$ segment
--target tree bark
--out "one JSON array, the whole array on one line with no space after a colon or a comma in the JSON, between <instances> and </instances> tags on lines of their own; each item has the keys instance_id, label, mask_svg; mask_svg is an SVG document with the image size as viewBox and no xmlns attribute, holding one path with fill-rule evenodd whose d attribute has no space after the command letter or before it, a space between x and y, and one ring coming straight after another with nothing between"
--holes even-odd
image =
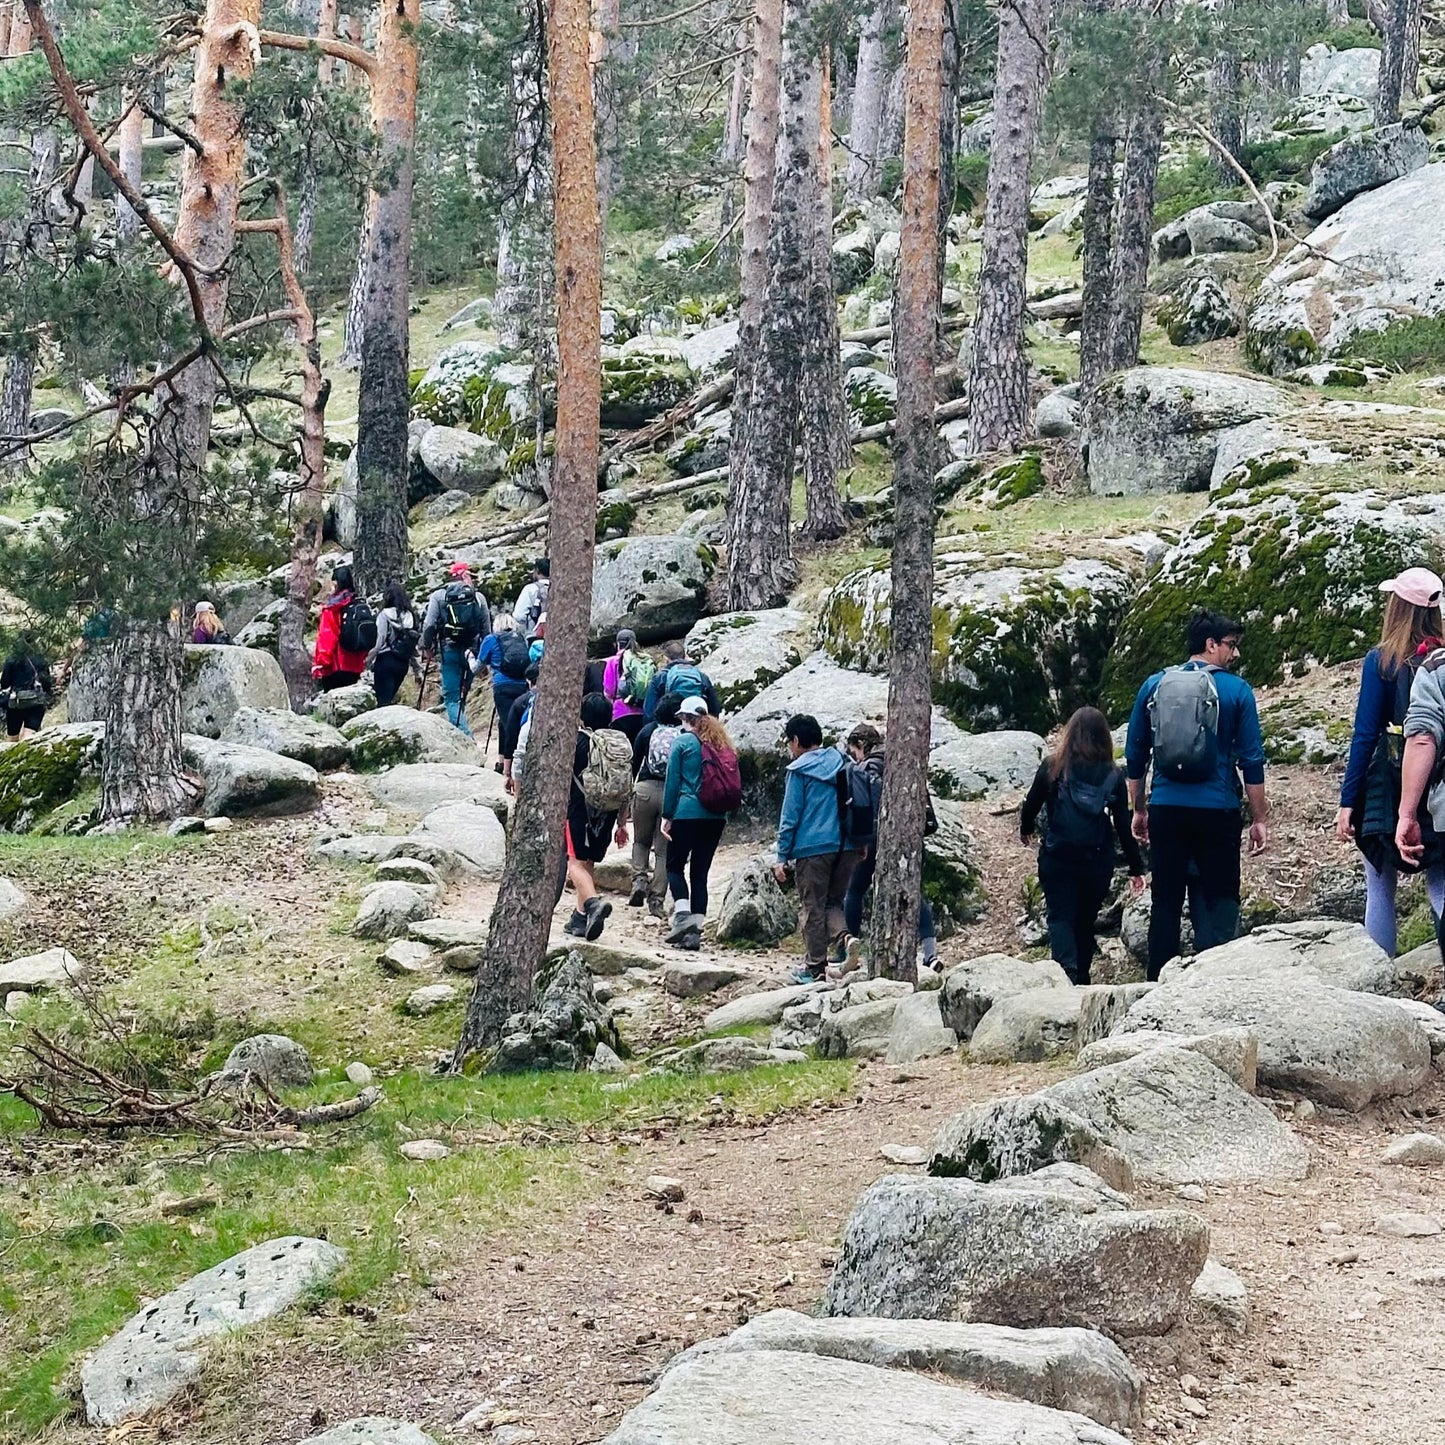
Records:
<instances>
[{"instance_id":1,"label":"tree bark","mask_svg":"<svg viewBox=\"0 0 1445 1445\"><path fill-rule=\"evenodd\" d=\"M117 130L117 159L126 178L138 192L141 188L144 132L144 114L134 102L134 96L129 90L122 94L122 107L128 106ZM134 242L140 230L139 217L122 195L117 194L115 202L116 243L118 248L126 248Z\"/></svg>"},{"instance_id":2,"label":"tree bark","mask_svg":"<svg viewBox=\"0 0 1445 1445\"><path fill-rule=\"evenodd\" d=\"M840 337L831 261L832 230L831 125L827 62L822 65L817 156L804 215L811 216L810 261L805 319L805 345L801 383L802 434L805 488L805 519L799 535L808 542L819 542L843 536L848 527L838 476L852 464L847 412L840 361Z\"/></svg>"},{"instance_id":3,"label":"tree bark","mask_svg":"<svg viewBox=\"0 0 1445 1445\"><path fill-rule=\"evenodd\" d=\"M343 344L337 363L346 367L356 367L360 362L364 348L364 331L368 285L368 270L371 248L371 237L373 198L369 196L358 237L357 254L343 325Z\"/></svg>"},{"instance_id":4,"label":"tree bark","mask_svg":"<svg viewBox=\"0 0 1445 1445\"><path fill-rule=\"evenodd\" d=\"M1420 0L1382 0L1379 24L1382 44L1374 118L1377 128L1396 123L1400 120L1402 98L1407 89L1406 70L1418 71L1419 34L1421 18Z\"/></svg>"},{"instance_id":5,"label":"tree bark","mask_svg":"<svg viewBox=\"0 0 1445 1445\"><path fill-rule=\"evenodd\" d=\"M728 594L733 611L781 606L797 578L790 537L792 479L806 336L805 314L813 269L813 233L821 92L821 64L816 37L817 0L790 0L785 11L780 94L782 117L774 171L772 217L768 238L768 285L758 329L758 344L751 372L741 456L734 438L729 453L736 456L730 481L729 516Z\"/></svg>"},{"instance_id":6,"label":"tree bark","mask_svg":"<svg viewBox=\"0 0 1445 1445\"><path fill-rule=\"evenodd\" d=\"M1117 205L1112 263L1109 337L1105 353L1106 371L1118 371L1138 363L1153 226L1154 197L1163 136L1162 114L1156 106L1145 101L1130 119L1125 140L1123 168Z\"/></svg>"},{"instance_id":7,"label":"tree bark","mask_svg":"<svg viewBox=\"0 0 1445 1445\"><path fill-rule=\"evenodd\" d=\"M1087 185L1082 218L1083 239L1082 252L1082 314L1080 334L1080 388L1086 396L1107 371L1109 330L1112 311L1112 257L1115 192L1114 175L1117 150L1117 116L1108 108L1095 115L1091 128Z\"/></svg>"},{"instance_id":8,"label":"tree bark","mask_svg":"<svg viewBox=\"0 0 1445 1445\"><path fill-rule=\"evenodd\" d=\"M1409 12L1407 18L1402 65L1402 95L1413 97L1418 95L1421 36L1423 21L1423 0L1408 0Z\"/></svg>"},{"instance_id":9,"label":"tree bark","mask_svg":"<svg viewBox=\"0 0 1445 1445\"><path fill-rule=\"evenodd\" d=\"M882 118L890 81L888 61L890 33L897 19L897 0L877 0L862 18L860 25L857 72L852 104L848 147L849 155L845 191L849 201L864 201L877 195L881 178L880 141Z\"/></svg>"},{"instance_id":10,"label":"tree bark","mask_svg":"<svg viewBox=\"0 0 1445 1445\"><path fill-rule=\"evenodd\" d=\"M563 845L563 824L570 787L591 604L597 467L599 447L601 274L594 118L588 63L589 0L553 0L547 36L552 95L551 124L555 165L555 217L559 371L550 553L553 565L547 645L524 774L510 832L506 863L483 957L454 1056L456 1069L500 1037L507 1015L530 1006L535 975L546 948Z\"/></svg>"},{"instance_id":11,"label":"tree bark","mask_svg":"<svg viewBox=\"0 0 1445 1445\"><path fill-rule=\"evenodd\" d=\"M6 365L3 384L0 388L0 436L25 436L29 430L35 364L34 350L18 349L11 352ZM23 470L29 451L23 442L0 448L0 476L7 476Z\"/></svg>"},{"instance_id":12,"label":"tree bark","mask_svg":"<svg viewBox=\"0 0 1445 1445\"><path fill-rule=\"evenodd\" d=\"M1349 15L1348 0L1325 0L1326 20L1332 27L1341 28L1349 24Z\"/></svg>"},{"instance_id":13,"label":"tree bark","mask_svg":"<svg viewBox=\"0 0 1445 1445\"><path fill-rule=\"evenodd\" d=\"M739 343L735 353L735 385L731 417L730 450L740 455L746 447L746 435L750 420L751 382L768 282L767 246L770 228L779 119L779 71L781 52L782 0L756 0L753 21L753 69L747 121L747 147L744 171L744 209L740 263Z\"/></svg>"},{"instance_id":14,"label":"tree bark","mask_svg":"<svg viewBox=\"0 0 1445 1445\"><path fill-rule=\"evenodd\" d=\"M743 159L745 139L744 123L749 67L749 27L745 24L738 27L735 45L734 69L729 94L729 101L719 159L728 165L735 165Z\"/></svg>"},{"instance_id":15,"label":"tree bark","mask_svg":"<svg viewBox=\"0 0 1445 1445\"><path fill-rule=\"evenodd\" d=\"M405 575L408 547L409 297L417 80L416 28L420 18L420 0L381 0L371 92L372 127L379 143L380 176L386 188L373 190L363 325L364 342L358 399L358 523L354 561L357 585L369 593Z\"/></svg>"},{"instance_id":16,"label":"tree bark","mask_svg":"<svg viewBox=\"0 0 1445 1445\"><path fill-rule=\"evenodd\" d=\"M968 392L971 404L969 445L974 454L1014 448L1028 435L1028 365L1024 345L1030 161L1036 136L1048 55L1046 48L1052 0L1018 0L1000 10L994 94L995 123L990 150L977 316L971 336Z\"/></svg>"},{"instance_id":17,"label":"tree bark","mask_svg":"<svg viewBox=\"0 0 1445 1445\"><path fill-rule=\"evenodd\" d=\"M933 417L935 401L933 358L938 340L941 134L944 0L912 0L907 28L903 206L894 356L898 382L898 417L894 451L894 540L891 563L891 633L887 732L888 756L876 848L870 952L874 974L915 982L931 716L933 557L933 486L938 447Z\"/></svg>"},{"instance_id":18,"label":"tree bark","mask_svg":"<svg viewBox=\"0 0 1445 1445\"><path fill-rule=\"evenodd\" d=\"M1241 88L1242 68L1239 53L1227 45L1216 56L1209 84L1210 122L1214 134L1234 161L1242 162L1244 142L1244 114ZM1233 186L1237 183L1237 175L1219 153L1211 149L1211 159L1223 183ZM1216 9L1216 14L1226 18L1234 12L1234 0L1222 0Z\"/></svg>"}]
</instances>

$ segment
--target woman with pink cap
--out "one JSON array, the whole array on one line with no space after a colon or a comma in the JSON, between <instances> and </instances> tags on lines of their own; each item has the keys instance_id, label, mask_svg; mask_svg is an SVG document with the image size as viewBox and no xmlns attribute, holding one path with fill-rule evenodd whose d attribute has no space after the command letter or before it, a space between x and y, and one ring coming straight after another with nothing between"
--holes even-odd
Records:
<instances>
[{"instance_id":1,"label":"woman with pink cap","mask_svg":"<svg viewBox=\"0 0 1445 1445\"><path fill-rule=\"evenodd\" d=\"M1403 862L1394 843L1399 802L1404 721L1414 677L1425 657L1441 645L1445 631L1440 610L1445 582L1429 569L1413 566L1379 587L1387 596L1379 645L1366 654L1346 771L1342 784L1335 832L1344 841L1354 840L1363 854L1366 880L1365 927L1371 938L1394 957L1397 943L1396 890L1399 872L1424 872L1431 907L1437 921L1445 910L1445 864L1442 860L1442 844L1423 808L1419 816L1425 858L1417 865Z\"/></svg>"}]
</instances>

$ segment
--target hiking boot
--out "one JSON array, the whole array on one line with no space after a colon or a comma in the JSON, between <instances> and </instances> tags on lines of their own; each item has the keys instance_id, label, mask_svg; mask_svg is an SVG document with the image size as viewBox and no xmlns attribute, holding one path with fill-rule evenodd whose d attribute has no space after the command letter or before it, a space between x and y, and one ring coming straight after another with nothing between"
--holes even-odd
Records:
<instances>
[{"instance_id":1,"label":"hiking boot","mask_svg":"<svg viewBox=\"0 0 1445 1445\"><path fill-rule=\"evenodd\" d=\"M587 932L587 919L585 913L578 911L574 911L564 928L564 932L574 936L585 937Z\"/></svg>"},{"instance_id":2,"label":"hiking boot","mask_svg":"<svg viewBox=\"0 0 1445 1445\"><path fill-rule=\"evenodd\" d=\"M585 905L583 936L589 941L595 941L602 933L606 919L611 915L613 905L604 901L598 896L593 896Z\"/></svg>"},{"instance_id":3,"label":"hiking boot","mask_svg":"<svg viewBox=\"0 0 1445 1445\"><path fill-rule=\"evenodd\" d=\"M678 949L684 951L699 951L702 939L701 929L689 932L673 945Z\"/></svg>"},{"instance_id":4,"label":"hiking boot","mask_svg":"<svg viewBox=\"0 0 1445 1445\"><path fill-rule=\"evenodd\" d=\"M664 897L648 897L647 902L647 908L650 915L660 921L667 921L668 915Z\"/></svg>"},{"instance_id":5,"label":"hiking boot","mask_svg":"<svg viewBox=\"0 0 1445 1445\"><path fill-rule=\"evenodd\" d=\"M792 978L795 983L804 984L816 982L825 974L826 964L805 964L792 974Z\"/></svg>"},{"instance_id":6,"label":"hiking boot","mask_svg":"<svg viewBox=\"0 0 1445 1445\"><path fill-rule=\"evenodd\" d=\"M695 929L700 933L702 922L702 918L684 910L675 914L673 924L667 935L667 943L677 943Z\"/></svg>"},{"instance_id":7,"label":"hiking boot","mask_svg":"<svg viewBox=\"0 0 1445 1445\"><path fill-rule=\"evenodd\" d=\"M628 899L628 906L632 908L638 908L642 906L646 900L645 888L641 887L634 887Z\"/></svg>"},{"instance_id":8,"label":"hiking boot","mask_svg":"<svg viewBox=\"0 0 1445 1445\"><path fill-rule=\"evenodd\" d=\"M844 950L844 957L842 965L842 972L846 974L861 969L864 962L864 946L861 938L849 937Z\"/></svg>"}]
</instances>

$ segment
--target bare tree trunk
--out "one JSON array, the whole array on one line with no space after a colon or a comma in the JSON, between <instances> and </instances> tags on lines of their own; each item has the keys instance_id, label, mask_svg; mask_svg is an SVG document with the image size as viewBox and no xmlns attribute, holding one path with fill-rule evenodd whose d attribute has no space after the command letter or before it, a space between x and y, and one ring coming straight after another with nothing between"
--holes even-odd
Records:
<instances>
[{"instance_id":1,"label":"bare tree trunk","mask_svg":"<svg viewBox=\"0 0 1445 1445\"><path fill-rule=\"evenodd\" d=\"M323 40L335 38L337 34L338 10L337 0L320 0L317 7L316 30L318 39ZM329 56L322 54L318 58L318 68L317 73L318 85L324 88L332 84L334 79L336 64Z\"/></svg>"},{"instance_id":2,"label":"bare tree trunk","mask_svg":"<svg viewBox=\"0 0 1445 1445\"><path fill-rule=\"evenodd\" d=\"M619 102L616 69L619 60L621 7L620 0L596 0L594 15L595 35L592 66L594 105L598 122L597 186L604 258L609 209L614 187L614 173L620 145L618 107Z\"/></svg>"},{"instance_id":3,"label":"bare tree trunk","mask_svg":"<svg viewBox=\"0 0 1445 1445\"><path fill-rule=\"evenodd\" d=\"M1114 173L1117 145L1117 119L1111 110L1102 110L1094 117L1090 141L1088 175L1082 220L1083 237L1082 312L1080 335L1080 387L1086 396L1108 370L1108 340L1112 310L1112 255L1115 196Z\"/></svg>"},{"instance_id":4,"label":"bare tree trunk","mask_svg":"<svg viewBox=\"0 0 1445 1445\"><path fill-rule=\"evenodd\" d=\"M768 286L759 325L757 352L752 368L741 454L736 436L731 441L728 578L729 605L734 611L781 606L797 577L790 539L791 494L806 334L805 311L813 266L813 234L821 93L821 64L815 30L816 0L790 0L785 11L780 97L782 117L774 174L772 215L768 241Z\"/></svg>"},{"instance_id":5,"label":"bare tree trunk","mask_svg":"<svg viewBox=\"0 0 1445 1445\"><path fill-rule=\"evenodd\" d=\"M35 355L32 349L18 349L11 352L6 365L3 386L0 390L0 436L23 436L28 435L35 366ZM0 447L0 479L8 478L23 471L29 453L24 442Z\"/></svg>"},{"instance_id":6,"label":"bare tree trunk","mask_svg":"<svg viewBox=\"0 0 1445 1445\"><path fill-rule=\"evenodd\" d=\"M1378 128L1399 122L1403 95L1413 87L1418 68L1421 11L1420 0L1382 0L1378 22L1382 43L1375 111L1375 124Z\"/></svg>"},{"instance_id":7,"label":"bare tree trunk","mask_svg":"<svg viewBox=\"0 0 1445 1445\"><path fill-rule=\"evenodd\" d=\"M1028 418L1028 365L1024 345L1030 161L1036 136L1048 55L1046 48L1052 0L1021 0L1000 10L994 97L995 125L991 139L977 314L971 337L968 393L970 402L970 449L976 453L1012 449L1026 437Z\"/></svg>"},{"instance_id":8,"label":"bare tree trunk","mask_svg":"<svg viewBox=\"0 0 1445 1445\"><path fill-rule=\"evenodd\" d=\"M1349 24L1349 15L1348 0L1325 0L1325 6L1327 23L1336 28L1341 28Z\"/></svg>"},{"instance_id":9,"label":"bare tree trunk","mask_svg":"<svg viewBox=\"0 0 1445 1445\"><path fill-rule=\"evenodd\" d=\"M1138 363L1153 226L1154 197L1163 135L1162 117L1158 108L1147 101L1130 118L1125 142L1123 168L1116 213L1112 263L1109 335L1105 371L1123 370Z\"/></svg>"},{"instance_id":10,"label":"bare tree trunk","mask_svg":"<svg viewBox=\"0 0 1445 1445\"><path fill-rule=\"evenodd\" d=\"M846 190L848 201L863 201L877 195L881 176L880 155L880 137L883 113L890 80L888 64L889 34L897 19L897 0L878 0L863 16L860 25L857 74L852 103Z\"/></svg>"},{"instance_id":11,"label":"bare tree trunk","mask_svg":"<svg viewBox=\"0 0 1445 1445\"><path fill-rule=\"evenodd\" d=\"M122 97L122 106L127 107L117 131L117 159L126 178L137 191L141 188L144 132L144 114L134 102L134 95L127 90ZM122 195L117 194L115 201L116 243L118 248L126 248L134 242L140 230L139 217Z\"/></svg>"},{"instance_id":12,"label":"bare tree trunk","mask_svg":"<svg viewBox=\"0 0 1445 1445\"><path fill-rule=\"evenodd\" d=\"M368 290L368 271L371 249L372 215L375 197L369 195L358 238L357 256L343 326L343 345L337 361L341 366L354 367L360 363L364 347L365 303Z\"/></svg>"},{"instance_id":13,"label":"bare tree trunk","mask_svg":"<svg viewBox=\"0 0 1445 1445\"><path fill-rule=\"evenodd\" d=\"M736 52L720 158L725 164L734 165L743 159L745 141L744 118L748 79L749 29L747 23L738 26L735 46Z\"/></svg>"},{"instance_id":14,"label":"bare tree trunk","mask_svg":"<svg viewBox=\"0 0 1445 1445\"><path fill-rule=\"evenodd\" d=\"M1402 95L1413 97L1418 96L1421 35L1423 22L1423 0L1408 0L1409 12L1407 18L1402 66Z\"/></svg>"},{"instance_id":15,"label":"bare tree trunk","mask_svg":"<svg viewBox=\"0 0 1445 1445\"><path fill-rule=\"evenodd\" d=\"M900 65L892 70L888 78L880 122L878 146L876 154L880 170L883 164L899 155L902 147L905 114L903 69Z\"/></svg>"},{"instance_id":16,"label":"bare tree trunk","mask_svg":"<svg viewBox=\"0 0 1445 1445\"><path fill-rule=\"evenodd\" d=\"M599 447L601 275L594 119L588 64L589 0L553 0L547 38L552 91L551 124L555 165L555 216L559 370L550 554L553 565L547 645L524 774L509 837L507 859L483 957L454 1056L456 1069L499 1036L508 1015L531 1005L535 973L545 953L563 844L563 822L570 788L591 604L596 484Z\"/></svg>"},{"instance_id":17,"label":"bare tree trunk","mask_svg":"<svg viewBox=\"0 0 1445 1445\"><path fill-rule=\"evenodd\" d=\"M938 446L933 417L936 396L933 361L938 339L939 283L939 231L944 0L912 0L907 23L904 189L894 353L898 384L898 419L894 445L894 540L891 563L890 662L886 768L877 844L870 946L874 974L915 981L931 716L933 557L933 484Z\"/></svg>"},{"instance_id":18,"label":"bare tree trunk","mask_svg":"<svg viewBox=\"0 0 1445 1445\"><path fill-rule=\"evenodd\" d=\"M847 529L847 518L838 477L851 466L851 448L840 358L840 338L831 259L832 227L831 126L827 62L822 67L817 158L805 214L811 216L810 256L801 387L802 433L806 510L800 538L815 543L843 536Z\"/></svg>"},{"instance_id":19,"label":"bare tree trunk","mask_svg":"<svg viewBox=\"0 0 1445 1445\"><path fill-rule=\"evenodd\" d=\"M1211 128L1231 158L1237 162L1242 161L1244 145L1244 114L1242 94L1242 67L1238 51L1226 45L1216 56L1209 87ZM1237 184L1237 175L1219 152L1211 150L1212 160L1222 180L1229 185ZM1216 9L1216 15L1227 16L1234 12L1234 0L1222 0Z\"/></svg>"},{"instance_id":20,"label":"bare tree trunk","mask_svg":"<svg viewBox=\"0 0 1445 1445\"><path fill-rule=\"evenodd\" d=\"M386 189L373 191L363 330L364 339L358 400L358 522L354 562L358 587L370 593L405 575L408 550L409 290L417 87L417 50L415 33L420 17L420 0L381 0L372 93L372 126L379 143L380 173Z\"/></svg>"}]
</instances>

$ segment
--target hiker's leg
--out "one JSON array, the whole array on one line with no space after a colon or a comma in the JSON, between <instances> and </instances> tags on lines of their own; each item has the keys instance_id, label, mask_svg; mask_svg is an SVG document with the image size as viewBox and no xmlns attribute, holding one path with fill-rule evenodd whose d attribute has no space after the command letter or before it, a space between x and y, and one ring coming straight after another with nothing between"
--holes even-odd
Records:
<instances>
[{"instance_id":1,"label":"hiker's leg","mask_svg":"<svg viewBox=\"0 0 1445 1445\"><path fill-rule=\"evenodd\" d=\"M932 908L927 898L921 896L919 910L919 931L921 948L924 962L932 967L937 961L937 939L935 921Z\"/></svg>"},{"instance_id":2,"label":"hiker's leg","mask_svg":"<svg viewBox=\"0 0 1445 1445\"><path fill-rule=\"evenodd\" d=\"M1198 875L1197 894L1194 907L1195 947L1197 953L1229 942L1237 935L1241 886L1241 838L1243 827L1241 816L1236 809L1194 809L1193 848Z\"/></svg>"},{"instance_id":3,"label":"hiker's leg","mask_svg":"<svg viewBox=\"0 0 1445 1445\"><path fill-rule=\"evenodd\" d=\"M579 908L583 907L589 900L598 895L593 874L594 864L589 861L575 858L568 861L568 876L573 886Z\"/></svg>"},{"instance_id":4,"label":"hiker's leg","mask_svg":"<svg viewBox=\"0 0 1445 1445\"><path fill-rule=\"evenodd\" d=\"M467 664L464 649L448 644L443 646L441 660L442 691L448 720L466 735L471 737L471 730L466 717L462 697L462 683Z\"/></svg>"},{"instance_id":5,"label":"hiker's leg","mask_svg":"<svg viewBox=\"0 0 1445 1445\"><path fill-rule=\"evenodd\" d=\"M861 937L863 930L863 904L873 879L876 863L875 851L871 847L867 854L859 860L854 869L846 890L843 904L846 930L852 937Z\"/></svg>"},{"instance_id":6,"label":"hiker's leg","mask_svg":"<svg viewBox=\"0 0 1445 1445\"><path fill-rule=\"evenodd\" d=\"M653 854L661 822L661 785L658 781L642 780L635 783L632 808L633 839L631 856L632 870L632 888L634 892L647 890L653 874ZM654 886L654 891L660 893L661 889Z\"/></svg>"},{"instance_id":7,"label":"hiker's leg","mask_svg":"<svg viewBox=\"0 0 1445 1445\"><path fill-rule=\"evenodd\" d=\"M696 837L690 861L690 911L695 915L705 915L707 911L709 871L725 826L725 819L711 820L698 820L696 827Z\"/></svg>"},{"instance_id":8,"label":"hiker's leg","mask_svg":"<svg viewBox=\"0 0 1445 1445\"><path fill-rule=\"evenodd\" d=\"M1086 986L1091 980L1091 965L1096 949L1096 929L1098 913L1108 895L1113 879L1112 856L1108 861L1095 867L1093 872L1084 874L1080 880L1075 927L1076 947L1076 967L1075 982Z\"/></svg>"},{"instance_id":9,"label":"hiker's leg","mask_svg":"<svg viewBox=\"0 0 1445 1445\"><path fill-rule=\"evenodd\" d=\"M665 859L666 878L674 901L674 914L689 912L689 885L687 877L687 865L692 846L690 828L692 820L674 819L671 826L672 836L667 843Z\"/></svg>"},{"instance_id":10,"label":"hiker's leg","mask_svg":"<svg viewBox=\"0 0 1445 1445\"><path fill-rule=\"evenodd\" d=\"M848 931L843 905L849 884L860 860L857 850L847 850L837 854L828 882L827 905L827 927L829 944L840 943Z\"/></svg>"},{"instance_id":11,"label":"hiker's leg","mask_svg":"<svg viewBox=\"0 0 1445 1445\"><path fill-rule=\"evenodd\" d=\"M1039 859L1039 882L1044 896L1051 956L1073 983L1080 983L1076 927L1080 890L1076 873L1069 863L1042 852Z\"/></svg>"},{"instance_id":12,"label":"hiker's leg","mask_svg":"<svg viewBox=\"0 0 1445 1445\"><path fill-rule=\"evenodd\" d=\"M1179 954L1182 913L1185 899L1190 852L1188 836L1189 820L1181 816L1194 810L1152 805L1148 809L1151 877L1151 904L1146 975L1149 981L1157 981L1163 965Z\"/></svg>"},{"instance_id":13,"label":"hiker's leg","mask_svg":"<svg viewBox=\"0 0 1445 1445\"><path fill-rule=\"evenodd\" d=\"M1445 912L1445 864L1436 864L1426 869L1424 874L1426 890L1433 916L1438 920Z\"/></svg>"},{"instance_id":14,"label":"hiker's leg","mask_svg":"<svg viewBox=\"0 0 1445 1445\"><path fill-rule=\"evenodd\" d=\"M1366 893L1364 926L1370 938L1393 959L1397 951L1397 926L1396 895L1398 875L1393 859L1386 860L1383 869L1376 869L1369 859L1364 858Z\"/></svg>"},{"instance_id":15,"label":"hiker's leg","mask_svg":"<svg viewBox=\"0 0 1445 1445\"><path fill-rule=\"evenodd\" d=\"M800 904L800 929L804 942L806 962L811 968L826 967L829 938L827 920L829 881L839 854L824 855L794 860L793 871Z\"/></svg>"}]
</instances>

